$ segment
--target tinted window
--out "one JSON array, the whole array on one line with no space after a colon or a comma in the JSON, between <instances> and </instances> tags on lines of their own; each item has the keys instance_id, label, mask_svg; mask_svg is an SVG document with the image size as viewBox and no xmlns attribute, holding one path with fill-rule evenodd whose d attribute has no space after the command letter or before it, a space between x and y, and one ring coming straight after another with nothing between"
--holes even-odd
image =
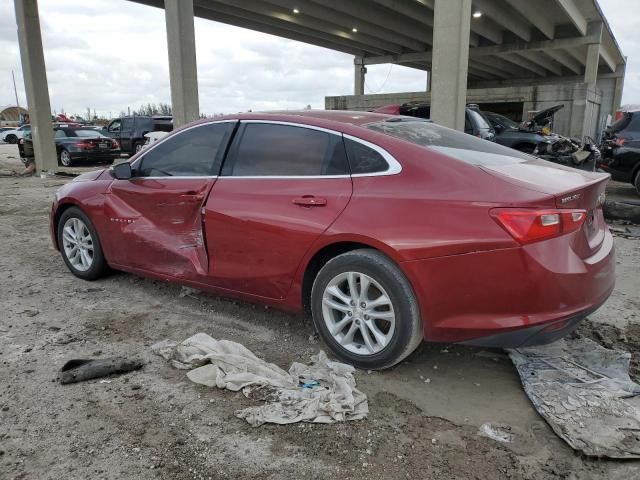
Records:
<instances>
[{"instance_id":1,"label":"tinted window","mask_svg":"<svg viewBox=\"0 0 640 480\"><path fill-rule=\"evenodd\" d=\"M113 132L119 131L120 129L121 124L120 120L116 120L118 121L114 121L109 125L108 130L108 131Z\"/></svg>"},{"instance_id":2,"label":"tinted window","mask_svg":"<svg viewBox=\"0 0 640 480\"><path fill-rule=\"evenodd\" d=\"M468 109L468 113L475 125L476 125L477 129L482 129L482 130L491 128L489 124L482 114L472 109Z\"/></svg>"},{"instance_id":3,"label":"tinted window","mask_svg":"<svg viewBox=\"0 0 640 480\"><path fill-rule=\"evenodd\" d=\"M73 133L78 137L83 137L94 138L103 137L105 136L101 133L95 130L74 130Z\"/></svg>"},{"instance_id":4,"label":"tinted window","mask_svg":"<svg viewBox=\"0 0 640 480\"><path fill-rule=\"evenodd\" d=\"M398 122L379 122L366 125L371 129L439 152L473 165L494 165L524 162L533 158L523 153L452 129L440 126L428 121L413 120Z\"/></svg>"},{"instance_id":5,"label":"tinted window","mask_svg":"<svg viewBox=\"0 0 640 480\"><path fill-rule=\"evenodd\" d=\"M65 132L62 130L56 130L55 133L55 138L65 138L66 136Z\"/></svg>"},{"instance_id":6,"label":"tinted window","mask_svg":"<svg viewBox=\"0 0 640 480\"><path fill-rule=\"evenodd\" d=\"M139 165L136 169L136 176L207 176L217 174L213 171L215 158L222 153L233 125L232 123L221 123L217 124L205 125L192 128L179 133L154 147L144 154Z\"/></svg>"},{"instance_id":7,"label":"tinted window","mask_svg":"<svg viewBox=\"0 0 640 480\"><path fill-rule=\"evenodd\" d=\"M348 173L344 148L341 136L307 128L287 125L250 123L245 125L232 159L222 172L226 175L241 176L297 176L340 175Z\"/></svg>"},{"instance_id":8,"label":"tinted window","mask_svg":"<svg viewBox=\"0 0 640 480\"><path fill-rule=\"evenodd\" d=\"M388 164L381 154L375 150L361 143L345 138L344 140L350 167L352 174L360 174L380 172L384 172L389 168Z\"/></svg>"}]
</instances>

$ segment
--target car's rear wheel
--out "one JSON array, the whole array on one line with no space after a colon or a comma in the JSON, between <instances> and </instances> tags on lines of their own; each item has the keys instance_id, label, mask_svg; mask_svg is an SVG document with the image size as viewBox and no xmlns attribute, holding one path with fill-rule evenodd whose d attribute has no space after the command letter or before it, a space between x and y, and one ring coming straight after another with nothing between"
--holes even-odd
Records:
<instances>
[{"instance_id":1,"label":"car's rear wheel","mask_svg":"<svg viewBox=\"0 0 640 480\"><path fill-rule=\"evenodd\" d=\"M134 145L134 149L133 147L134 153L138 153L143 147L143 143L141 142L135 142Z\"/></svg>"},{"instance_id":2,"label":"car's rear wheel","mask_svg":"<svg viewBox=\"0 0 640 480\"><path fill-rule=\"evenodd\" d=\"M96 230L87 215L78 208L72 207L63 212L58 222L57 235L58 243L64 262L72 273L78 277L87 280L93 280L101 277L107 272L108 267L102 251L99 239Z\"/></svg>"},{"instance_id":3,"label":"car's rear wheel","mask_svg":"<svg viewBox=\"0 0 640 480\"><path fill-rule=\"evenodd\" d=\"M333 353L342 360L360 368L379 369L390 367L407 357L419 345L423 338L422 325L417 302L410 283L399 268L386 256L374 250L361 249L345 253L330 260L319 272L314 282L311 301L313 320L316 328Z\"/></svg>"},{"instance_id":4,"label":"car's rear wheel","mask_svg":"<svg viewBox=\"0 0 640 480\"><path fill-rule=\"evenodd\" d=\"M71 166L72 164L72 159L70 154L66 149L62 149L59 154L59 160L61 165L67 167Z\"/></svg>"},{"instance_id":5,"label":"car's rear wheel","mask_svg":"<svg viewBox=\"0 0 640 480\"><path fill-rule=\"evenodd\" d=\"M16 144L18 141L17 136L12 134L6 136L5 141L10 144Z\"/></svg>"}]
</instances>

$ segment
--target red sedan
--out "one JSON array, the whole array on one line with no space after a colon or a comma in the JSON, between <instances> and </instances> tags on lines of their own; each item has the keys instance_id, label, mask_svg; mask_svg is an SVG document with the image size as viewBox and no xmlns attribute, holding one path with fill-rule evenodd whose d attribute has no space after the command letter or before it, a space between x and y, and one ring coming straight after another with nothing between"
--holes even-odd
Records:
<instances>
[{"instance_id":1,"label":"red sedan","mask_svg":"<svg viewBox=\"0 0 640 480\"><path fill-rule=\"evenodd\" d=\"M607 175L565 168L421 119L372 113L333 111L307 111L282 114L247 114L197 122L175 132L133 157L130 162L80 176L59 190L50 215L53 240L72 274L87 280L97 279L112 268L297 311L310 311L317 329L333 352L343 360L363 368L386 368L406 358L423 340L503 347L513 347L553 341L570 331L609 297L615 282L613 239L603 219L602 206Z\"/></svg>"}]
</instances>

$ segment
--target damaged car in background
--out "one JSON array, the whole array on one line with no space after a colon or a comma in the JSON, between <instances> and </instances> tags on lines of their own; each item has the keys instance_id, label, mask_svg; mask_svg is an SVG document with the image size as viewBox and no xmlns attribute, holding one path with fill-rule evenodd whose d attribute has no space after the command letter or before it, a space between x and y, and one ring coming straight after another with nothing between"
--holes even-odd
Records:
<instances>
[{"instance_id":1,"label":"damaged car in background","mask_svg":"<svg viewBox=\"0 0 640 480\"><path fill-rule=\"evenodd\" d=\"M57 191L50 218L52 240L70 271L79 278L93 280L105 275L111 268L312 315L315 327L335 356L365 370L387 368L406 358L423 340L509 348L552 342L568 333L609 298L615 283L614 242L601 211L608 175L564 167L418 118L371 113L340 111L306 111L281 113L249 113L199 121L166 136L123 163L80 176Z\"/></svg>"},{"instance_id":2,"label":"damaged car in background","mask_svg":"<svg viewBox=\"0 0 640 480\"><path fill-rule=\"evenodd\" d=\"M536 113L531 119L519 124L501 115L491 112L483 112L496 132L496 142L500 144L544 159L559 164L594 172L601 159L601 153L593 139L586 137L582 140L565 137L552 132L554 114L565 107L562 103Z\"/></svg>"}]
</instances>

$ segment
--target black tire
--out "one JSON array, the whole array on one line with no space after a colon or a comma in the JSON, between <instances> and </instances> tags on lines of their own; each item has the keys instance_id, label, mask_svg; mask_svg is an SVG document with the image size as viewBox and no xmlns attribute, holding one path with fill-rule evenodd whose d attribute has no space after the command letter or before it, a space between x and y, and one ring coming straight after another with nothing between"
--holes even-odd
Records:
<instances>
[{"instance_id":1,"label":"black tire","mask_svg":"<svg viewBox=\"0 0 640 480\"><path fill-rule=\"evenodd\" d=\"M640 171L639 169L635 176L634 185L635 188L638 194L640 195Z\"/></svg>"},{"instance_id":2,"label":"black tire","mask_svg":"<svg viewBox=\"0 0 640 480\"><path fill-rule=\"evenodd\" d=\"M58 244L63 260L71 272L76 276L82 279L91 281L102 277L108 272L109 268L103 254L99 238L95 229L90 219L83 211L76 207L70 207L62 213L57 225L57 232L56 232ZM63 232L64 227L70 219L79 219L86 227L91 237L93 249L92 263L88 269L84 270L77 268L68 257L64 247Z\"/></svg>"},{"instance_id":3,"label":"black tire","mask_svg":"<svg viewBox=\"0 0 640 480\"><path fill-rule=\"evenodd\" d=\"M16 135L10 134L5 138L5 141L10 144L16 144L18 143L18 139Z\"/></svg>"},{"instance_id":4,"label":"black tire","mask_svg":"<svg viewBox=\"0 0 640 480\"><path fill-rule=\"evenodd\" d=\"M133 147L133 154L137 154L143 147L143 143L141 142L134 142Z\"/></svg>"},{"instance_id":5,"label":"black tire","mask_svg":"<svg viewBox=\"0 0 640 480\"><path fill-rule=\"evenodd\" d=\"M67 167L69 167L72 165L73 161L69 152L65 149L61 149L58 155L59 165Z\"/></svg>"},{"instance_id":6,"label":"black tire","mask_svg":"<svg viewBox=\"0 0 640 480\"><path fill-rule=\"evenodd\" d=\"M314 325L324 341L334 354L343 361L362 369L382 369L390 367L400 362L413 352L423 340L423 328L417 300L409 281L395 263L383 254L373 249L358 249L335 257L327 262L318 273L313 284L311 296L311 308ZM385 347L378 352L359 355L346 349L331 334L325 320L323 310L323 297L328 284L345 272L356 272L364 274L377 282L384 290L391 301L395 315L395 328Z\"/></svg>"}]
</instances>

